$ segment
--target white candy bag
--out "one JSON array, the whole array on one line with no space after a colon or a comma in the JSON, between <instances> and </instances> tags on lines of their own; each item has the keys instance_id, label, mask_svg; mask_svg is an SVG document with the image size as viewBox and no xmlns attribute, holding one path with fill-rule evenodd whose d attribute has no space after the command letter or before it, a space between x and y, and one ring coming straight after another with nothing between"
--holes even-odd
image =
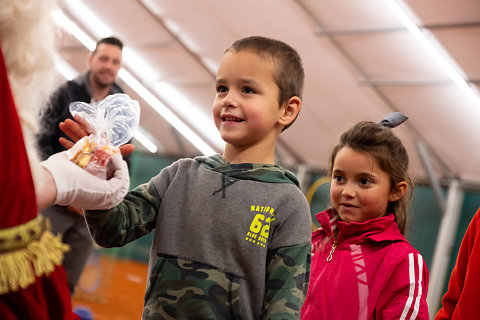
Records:
<instances>
[{"instance_id":1,"label":"white candy bag","mask_svg":"<svg viewBox=\"0 0 480 320\"><path fill-rule=\"evenodd\" d=\"M128 142L139 125L140 107L138 101L132 99L126 94L119 93L107 96L104 100L95 105L77 101L70 104L69 109L73 117L77 114L87 122L88 126L87 130L90 134L77 142L72 148L67 151L67 155L70 160L94 175L103 179L107 179L108 166L112 155L120 151L118 147Z\"/></svg>"}]
</instances>

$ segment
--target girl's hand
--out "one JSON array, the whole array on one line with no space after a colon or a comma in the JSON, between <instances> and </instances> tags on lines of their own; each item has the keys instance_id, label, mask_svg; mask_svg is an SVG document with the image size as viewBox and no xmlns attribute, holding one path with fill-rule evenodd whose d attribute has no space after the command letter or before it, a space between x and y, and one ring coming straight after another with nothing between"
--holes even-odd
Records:
<instances>
[{"instance_id":1,"label":"girl's hand","mask_svg":"<svg viewBox=\"0 0 480 320\"><path fill-rule=\"evenodd\" d=\"M74 118L74 120L68 119L63 122L60 122L59 127L72 141L68 140L63 137L59 137L59 141L65 149L69 149L79 140L85 136L90 135L86 128L88 127L86 121L77 114ZM134 149L134 145L130 144L126 144L119 147L122 156L125 156L131 153Z\"/></svg>"}]
</instances>

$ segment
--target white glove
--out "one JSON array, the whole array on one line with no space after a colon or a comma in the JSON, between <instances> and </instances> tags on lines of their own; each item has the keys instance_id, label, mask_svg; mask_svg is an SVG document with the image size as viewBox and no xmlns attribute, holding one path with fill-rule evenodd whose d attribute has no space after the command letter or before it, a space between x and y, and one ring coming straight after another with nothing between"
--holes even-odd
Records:
<instances>
[{"instance_id":1,"label":"white glove","mask_svg":"<svg viewBox=\"0 0 480 320\"><path fill-rule=\"evenodd\" d=\"M96 177L78 166L68 159L65 151L53 155L41 163L44 168L49 171L52 176L56 186L56 196L54 204L63 205L70 205L84 209L109 209L115 206L121 202L128 191L129 187L129 174L127 165L119 152L112 157L112 164L113 175L111 179L107 180L103 180Z\"/></svg>"}]
</instances>

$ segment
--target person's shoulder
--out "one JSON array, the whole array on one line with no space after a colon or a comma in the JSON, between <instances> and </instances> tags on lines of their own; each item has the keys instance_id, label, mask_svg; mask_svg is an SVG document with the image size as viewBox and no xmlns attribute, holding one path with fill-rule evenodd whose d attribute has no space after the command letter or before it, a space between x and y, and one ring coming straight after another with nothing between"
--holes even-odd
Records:
<instances>
[{"instance_id":1,"label":"person's shoulder","mask_svg":"<svg viewBox=\"0 0 480 320\"><path fill-rule=\"evenodd\" d=\"M277 184L280 188L281 197L283 197L284 201L288 201L296 204L296 205L309 208L309 205L304 193L303 192L298 185L297 185L293 183L282 183L284 184L277 183Z\"/></svg>"},{"instance_id":2,"label":"person's shoulder","mask_svg":"<svg viewBox=\"0 0 480 320\"><path fill-rule=\"evenodd\" d=\"M419 260L423 262L423 257L418 250L417 250L407 241L397 241L392 243L389 247L389 251L385 260L390 261L394 264L403 263L414 260Z\"/></svg>"},{"instance_id":3,"label":"person's shoulder","mask_svg":"<svg viewBox=\"0 0 480 320\"><path fill-rule=\"evenodd\" d=\"M170 171L185 170L187 167L198 166L198 162L197 162L192 158L179 158L175 160L170 164L164 167L162 170L163 171L167 170Z\"/></svg>"},{"instance_id":4,"label":"person's shoulder","mask_svg":"<svg viewBox=\"0 0 480 320\"><path fill-rule=\"evenodd\" d=\"M67 81L63 83L54 91L53 96L63 96L72 98L73 97L78 97L78 96L87 94L86 87L77 81L77 79L73 79Z\"/></svg>"},{"instance_id":5,"label":"person's shoulder","mask_svg":"<svg viewBox=\"0 0 480 320\"><path fill-rule=\"evenodd\" d=\"M78 76L74 78L64 82L60 87L61 88L65 88L63 89L70 88L70 89L75 88L86 87L85 83L86 75L87 74L81 74L83 75L78 75Z\"/></svg>"},{"instance_id":6,"label":"person's shoulder","mask_svg":"<svg viewBox=\"0 0 480 320\"><path fill-rule=\"evenodd\" d=\"M115 81L112 85L110 92L113 94L118 93L124 93L124 91L120 85L116 82Z\"/></svg>"},{"instance_id":7,"label":"person's shoulder","mask_svg":"<svg viewBox=\"0 0 480 320\"><path fill-rule=\"evenodd\" d=\"M194 165L199 163L193 158L185 157L182 158L180 158L174 161L173 163L175 163L179 165Z\"/></svg>"},{"instance_id":8,"label":"person's shoulder","mask_svg":"<svg viewBox=\"0 0 480 320\"><path fill-rule=\"evenodd\" d=\"M191 165L196 163L196 161L192 158L187 157L184 157L175 159L167 166L165 167L178 166Z\"/></svg>"},{"instance_id":9,"label":"person's shoulder","mask_svg":"<svg viewBox=\"0 0 480 320\"><path fill-rule=\"evenodd\" d=\"M194 159L190 158L180 158L175 160L169 164L165 165L156 175L152 177L150 181L156 186L167 184L171 181L173 181L174 177L178 177L188 175L197 170L199 165Z\"/></svg>"},{"instance_id":10,"label":"person's shoulder","mask_svg":"<svg viewBox=\"0 0 480 320\"><path fill-rule=\"evenodd\" d=\"M253 168L263 175L265 175L266 182L279 184L283 184L286 186L295 187L301 193L300 189L300 185L299 181L297 177L293 172L286 168L280 165L276 164L271 165L269 164L262 164L252 163Z\"/></svg>"},{"instance_id":11,"label":"person's shoulder","mask_svg":"<svg viewBox=\"0 0 480 320\"><path fill-rule=\"evenodd\" d=\"M390 261L395 264L400 260L409 259L409 255L416 255L420 253L416 250L399 230L397 226L393 214L387 216L375 219L371 223L382 231L369 234L366 237L372 245L380 251L382 251L386 261Z\"/></svg>"},{"instance_id":12,"label":"person's shoulder","mask_svg":"<svg viewBox=\"0 0 480 320\"><path fill-rule=\"evenodd\" d=\"M474 224L478 227L480 227L480 207L474 215L470 223L470 224Z\"/></svg>"},{"instance_id":13,"label":"person's shoulder","mask_svg":"<svg viewBox=\"0 0 480 320\"><path fill-rule=\"evenodd\" d=\"M66 92L72 90L70 89L76 85L73 84L73 80L69 80L62 83L53 91L53 95L58 95Z\"/></svg>"},{"instance_id":14,"label":"person's shoulder","mask_svg":"<svg viewBox=\"0 0 480 320\"><path fill-rule=\"evenodd\" d=\"M400 242L396 242L393 244L394 248L400 252L402 252L405 254L415 253L416 254L420 252L412 246L408 241L398 241Z\"/></svg>"}]
</instances>

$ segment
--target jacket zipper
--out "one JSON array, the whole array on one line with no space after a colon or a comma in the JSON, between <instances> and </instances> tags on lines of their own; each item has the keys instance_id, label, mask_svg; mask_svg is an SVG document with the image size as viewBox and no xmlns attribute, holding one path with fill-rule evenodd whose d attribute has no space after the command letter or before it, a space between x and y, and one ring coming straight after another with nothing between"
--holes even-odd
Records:
<instances>
[{"instance_id":1,"label":"jacket zipper","mask_svg":"<svg viewBox=\"0 0 480 320\"><path fill-rule=\"evenodd\" d=\"M331 250L326 260L328 262L330 262L332 260L332 256L337 246L337 242L335 239L334 242L333 242Z\"/></svg>"}]
</instances>

